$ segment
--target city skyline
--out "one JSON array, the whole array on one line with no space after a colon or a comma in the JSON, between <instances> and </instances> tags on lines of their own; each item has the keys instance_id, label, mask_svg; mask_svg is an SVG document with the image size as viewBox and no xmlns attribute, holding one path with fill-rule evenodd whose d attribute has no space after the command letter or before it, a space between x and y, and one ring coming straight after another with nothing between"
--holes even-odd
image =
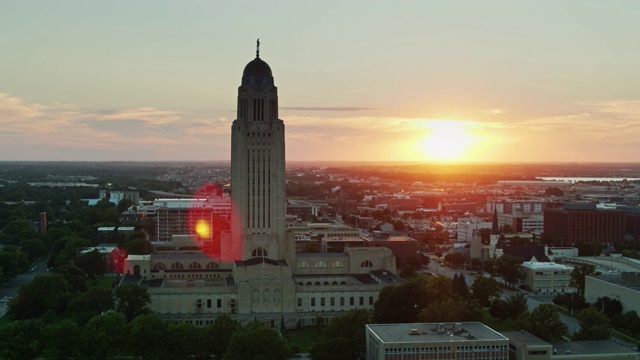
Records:
<instances>
[{"instance_id":1,"label":"city skyline","mask_svg":"<svg viewBox=\"0 0 640 360\"><path fill-rule=\"evenodd\" d=\"M630 1L607 2L585 1L511 3L506 1L405 2L401 4L363 1L319 3L206 2L141 1L132 3L1 1L0 12L0 160L82 160L194 161L229 160L232 122L235 118L237 89L243 67L255 57L255 38L261 38L261 56L272 68L280 97L280 117L287 127L286 161L461 161L465 162L564 161L636 162L640 136L639 52L632 39L638 28L634 16L640 5Z\"/></svg>"}]
</instances>

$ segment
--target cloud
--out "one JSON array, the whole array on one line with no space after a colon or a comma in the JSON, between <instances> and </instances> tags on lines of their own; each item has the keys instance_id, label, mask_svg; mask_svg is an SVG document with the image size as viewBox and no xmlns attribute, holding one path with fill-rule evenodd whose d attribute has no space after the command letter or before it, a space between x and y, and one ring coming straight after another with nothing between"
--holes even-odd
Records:
<instances>
[{"instance_id":1,"label":"cloud","mask_svg":"<svg viewBox=\"0 0 640 360\"><path fill-rule=\"evenodd\" d=\"M19 98L7 93L0 93L0 118L29 118L37 116L43 114L37 106L30 106L26 104L23 104L22 100Z\"/></svg>"},{"instance_id":2,"label":"cloud","mask_svg":"<svg viewBox=\"0 0 640 360\"><path fill-rule=\"evenodd\" d=\"M280 110L291 111L289 110L296 111L325 111L346 112L353 112L369 110L374 110L377 108L365 107L281 107Z\"/></svg>"}]
</instances>

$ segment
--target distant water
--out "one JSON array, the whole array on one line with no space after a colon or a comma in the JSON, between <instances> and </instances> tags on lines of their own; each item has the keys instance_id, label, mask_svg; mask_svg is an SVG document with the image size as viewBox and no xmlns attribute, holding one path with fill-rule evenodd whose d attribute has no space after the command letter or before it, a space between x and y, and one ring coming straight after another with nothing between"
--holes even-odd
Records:
<instances>
[{"instance_id":1,"label":"distant water","mask_svg":"<svg viewBox=\"0 0 640 360\"><path fill-rule=\"evenodd\" d=\"M601 177L536 177L540 180L553 181L566 181L574 183L580 181L596 181L611 182L627 180L628 181L636 181L640 180L640 178L623 178Z\"/></svg>"}]
</instances>

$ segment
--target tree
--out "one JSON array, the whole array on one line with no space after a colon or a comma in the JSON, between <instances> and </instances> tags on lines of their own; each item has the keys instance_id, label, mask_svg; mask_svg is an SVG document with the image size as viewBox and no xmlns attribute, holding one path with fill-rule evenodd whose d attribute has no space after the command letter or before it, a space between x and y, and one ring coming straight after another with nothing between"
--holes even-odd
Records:
<instances>
[{"instance_id":1,"label":"tree","mask_svg":"<svg viewBox=\"0 0 640 360\"><path fill-rule=\"evenodd\" d=\"M418 320L421 322L461 322L480 321L482 318L482 309L480 304L477 299L467 300L450 299L440 302L432 302L418 314Z\"/></svg>"},{"instance_id":2,"label":"tree","mask_svg":"<svg viewBox=\"0 0 640 360\"><path fill-rule=\"evenodd\" d=\"M528 305L526 296L521 293L517 293L519 294L512 295L506 298L506 303L508 310L508 317L514 320L519 316L524 313L528 311Z\"/></svg>"},{"instance_id":3,"label":"tree","mask_svg":"<svg viewBox=\"0 0 640 360\"><path fill-rule=\"evenodd\" d=\"M146 288L135 284L125 284L117 287L114 291L115 310L123 314L128 323L131 321L137 316L149 313L148 305L150 302L150 297Z\"/></svg>"},{"instance_id":4,"label":"tree","mask_svg":"<svg viewBox=\"0 0 640 360\"><path fill-rule=\"evenodd\" d=\"M496 299L491 302L489 309L489 313L492 317L497 319L504 320L510 317L509 310L508 306L505 300L501 299Z\"/></svg>"},{"instance_id":5,"label":"tree","mask_svg":"<svg viewBox=\"0 0 640 360\"><path fill-rule=\"evenodd\" d=\"M221 358L226 352L230 342L232 334L240 327L239 323L230 316L225 314L216 317L213 323L208 326L205 330L205 335L208 340L205 346L206 346L209 353Z\"/></svg>"},{"instance_id":6,"label":"tree","mask_svg":"<svg viewBox=\"0 0 640 360\"><path fill-rule=\"evenodd\" d=\"M85 253L79 255L74 264L84 271L89 278L94 279L103 275L106 270L106 266L101 254L97 249L92 250L92 251Z\"/></svg>"},{"instance_id":7,"label":"tree","mask_svg":"<svg viewBox=\"0 0 640 360\"><path fill-rule=\"evenodd\" d=\"M636 311L628 311L630 312L626 312L623 316L623 325L632 335L633 336L637 336L640 332L640 318L637 313Z\"/></svg>"},{"instance_id":8,"label":"tree","mask_svg":"<svg viewBox=\"0 0 640 360\"><path fill-rule=\"evenodd\" d=\"M556 309L550 304L541 304L531 312L526 312L521 315L515 320L519 327L548 342L559 341L568 335L568 327L561 319Z\"/></svg>"},{"instance_id":9,"label":"tree","mask_svg":"<svg viewBox=\"0 0 640 360\"><path fill-rule=\"evenodd\" d=\"M39 274L31 281L23 284L18 291L18 296L9 303L7 314L9 318L13 320L26 319L41 318L46 315L50 317L59 312L64 306L64 302L67 291L67 283L62 275L54 274Z\"/></svg>"},{"instance_id":10,"label":"tree","mask_svg":"<svg viewBox=\"0 0 640 360\"><path fill-rule=\"evenodd\" d=\"M87 290L87 274L80 268L76 266L70 265L62 265L55 268L55 273L63 276L68 284L68 291L71 292L77 292L75 291L83 292Z\"/></svg>"},{"instance_id":11,"label":"tree","mask_svg":"<svg viewBox=\"0 0 640 360\"><path fill-rule=\"evenodd\" d=\"M447 277L443 276L434 276L429 278L426 284L427 296L429 302L442 302L450 299L454 297L454 294L452 290L452 280Z\"/></svg>"},{"instance_id":12,"label":"tree","mask_svg":"<svg viewBox=\"0 0 640 360\"><path fill-rule=\"evenodd\" d=\"M607 296L599 297L593 305L597 309L601 310L609 319L622 314L622 305L619 300L610 298Z\"/></svg>"},{"instance_id":13,"label":"tree","mask_svg":"<svg viewBox=\"0 0 640 360\"><path fill-rule=\"evenodd\" d=\"M457 275L459 274L454 274L454 276L452 282L452 292L457 295L461 298L466 298L470 296L470 292L465 278L463 274Z\"/></svg>"},{"instance_id":14,"label":"tree","mask_svg":"<svg viewBox=\"0 0 640 360\"><path fill-rule=\"evenodd\" d=\"M2 277L0 281L4 281L13 279L19 274L27 270L29 265L27 254L17 247L9 245L0 248L0 268L2 268Z\"/></svg>"},{"instance_id":15,"label":"tree","mask_svg":"<svg viewBox=\"0 0 640 360\"><path fill-rule=\"evenodd\" d=\"M125 247L127 254L134 255L147 255L151 253L153 249L151 243L145 238L137 238L128 241L125 245Z\"/></svg>"},{"instance_id":16,"label":"tree","mask_svg":"<svg viewBox=\"0 0 640 360\"><path fill-rule=\"evenodd\" d=\"M579 264L571 271L570 276L570 281L569 286L574 287L580 296L584 297L585 285L585 277L591 275L595 274L595 266L590 264Z\"/></svg>"},{"instance_id":17,"label":"tree","mask_svg":"<svg viewBox=\"0 0 640 360\"><path fill-rule=\"evenodd\" d=\"M30 239L26 239L19 241L18 246L27 253L29 261L33 261L45 255L47 251L45 244L41 240L32 238Z\"/></svg>"},{"instance_id":18,"label":"tree","mask_svg":"<svg viewBox=\"0 0 640 360\"><path fill-rule=\"evenodd\" d=\"M48 325L44 328L45 340L46 338L42 356L47 358L64 359L73 358L79 356L79 349L81 344L82 328L75 322L64 318L63 320L52 323Z\"/></svg>"},{"instance_id":19,"label":"tree","mask_svg":"<svg viewBox=\"0 0 640 360\"><path fill-rule=\"evenodd\" d=\"M402 269L399 275L401 277L404 279L410 279L416 276L417 274L416 268L411 264L406 264Z\"/></svg>"},{"instance_id":20,"label":"tree","mask_svg":"<svg viewBox=\"0 0 640 360\"><path fill-rule=\"evenodd\" d=\"M21 320L12 322L0 327L0 358L5 359L33 359L39 356L44 347L45 337L43 333L44 323L40 320Z\"/></svg>"},{"instance_id":21,"label":"tree","mask_svg":"<svg viewBox=\"0 0 640 360\"><path fill-rule=\"evenodd\" d=\"M279 360L288 359L292 353L285 340L279 334L276 330L266 327L262 322L250 322L245 327L237 329L233 334L228 348L224 358L227 360L244 360L249 359L272 360Z\"/></svg>"},{"instance_id":22,"label":"tree","mask_svg":"<svg viewBox=\"0 0 640 360\"><path fill-rule=\"evenodd\" d=\"M121 313L111 312L106 314L94 316L83 328L80 350L80 358L106 359L129 354L129 340L125 319Z\"/></svg>"},{"instance_id":23,"label":"tree","mask_svg":"<svg viewBox=\"0 0 640 360\"><path fill-rule=\"evenodd\" d=\"M550 187L545 189L544 195L548 197L549 196L563 197L564 193L564 191L557 187Z\"/></svg>"},{"instance_id":24,"label":"tree","mask_svg":"<svg viewBox=\"0 0 640 360\"><path fill-rule=\"evenodd\" d=\"M612 327L610 322L606 315L600 310L593 307L589 307L582 310L577 314L577 319L581 328L573 335L573 340L605 340L610 339Z\"/></svg>"},{"instance_id":25,"label":"tree","mask_svg":"<svg viewBox=\"0 0 640 360\"><path fill-rule=\"evenodd\" d=\"M320 342L313 345L310 351L314 359L355 359L363 357L366 353L365 326L370 322L369 316L367 311L363 309L352 310L345 314L334 318L330 321L323 331Z\"/></svg>"},{"instance_id":26,"label":"tree","mask_svg":"<svg viewBox=\"0 0 640 360\"><path fill-rule=\"evenodd\" d=\"M493 278L489 278L481 276L477 276L474 282L471 287L472 292L472 296L478 300L483 307L490 306L491 302L496 298L499 298L501 293L501 287L499 283Z\"/></svg>"},{"instance_id":27,"label":"tree","mask_svg":"<svg viewBox=\"0 0 640 360\"><path fill-rule=\"evenodd\" d=\"M402 284L385 286L381 291L378 300L374 305L373 320L377 323L401 323L414 322L419 312L428 304L429 296L423 280L416 278Z\"/></svg>"},{"instance_id":28,"label":"tree","mask_svg":"<svg viewBox=\"0 0 640 360\"><path fill-rule=\"evenodd\" d=\"M168 332L168 322L151 313L136 316L127 326L130 337L136 341L136 346L133 347L133 355L149 358L157 358L168 355L172 334ZM182 357L186 357L191 354L182 353Z\"/></svg>"},{"instance_id":29,"label":"tree","mask_svg":"<svg viewBox=\"0 0 640 360\"><path fill-rule=\"evenodd\" d=\"M69 309L74 312L79 323L83 324L87 322L95 316L106 312L114 308L113 290L95 286L88 289L88 291L79 294L72 299L69 305Z\"/></svg>"},{"instance_id":30,"label":"tree","mask_svg":"<svg viewBox=\"0 0 640 360\"><path fill-rule=\"evenodd\" d=\"M511 286L516 285L520 279L524 279L525 275L521 267L523 261L521 258L508 255L504 255L496 260L496 266L498 274L504 279L505 283Z\"/></svg>"}]
</instances>

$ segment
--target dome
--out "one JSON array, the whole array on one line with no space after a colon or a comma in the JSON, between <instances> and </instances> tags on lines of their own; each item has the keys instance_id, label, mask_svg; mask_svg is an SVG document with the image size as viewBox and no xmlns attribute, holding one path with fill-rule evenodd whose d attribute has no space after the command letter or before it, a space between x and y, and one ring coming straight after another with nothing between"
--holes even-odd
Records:
<instances>
[{"instance_id":1,"label":"dome","mask_svg":"<svg viewBox=\"0 0 640 360\"><path fill-rule=\"evenodd\" d=\"M247 64L244 69L243 73L243 77L266 77L264 76L272 77L272 72L268 64L262 60L258 57Z\"/></svg>"}]
</instances>

